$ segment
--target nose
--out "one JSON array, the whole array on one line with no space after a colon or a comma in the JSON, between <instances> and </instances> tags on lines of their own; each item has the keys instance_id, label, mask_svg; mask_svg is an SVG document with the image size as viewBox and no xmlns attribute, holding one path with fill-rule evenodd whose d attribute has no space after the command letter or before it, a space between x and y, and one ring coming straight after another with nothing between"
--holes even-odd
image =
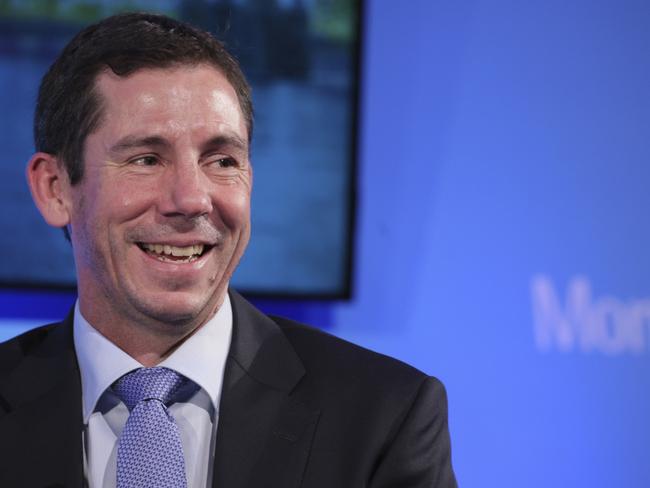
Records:
<instances>
[{"instance_id":1,"label":"nose","mask_svg":"<svg viewBox=\"0 0 650 488\"><path fill-rule=\"evenodd\" d=\"M165 188L160 190L164 192L160 201L160 212L167 216L181 215L189 218L207 214L212 211L212 203L209 192L208 180L197 163L183 163L175 165L167 172L165 184Z\"/></svg>"}]
</instances>

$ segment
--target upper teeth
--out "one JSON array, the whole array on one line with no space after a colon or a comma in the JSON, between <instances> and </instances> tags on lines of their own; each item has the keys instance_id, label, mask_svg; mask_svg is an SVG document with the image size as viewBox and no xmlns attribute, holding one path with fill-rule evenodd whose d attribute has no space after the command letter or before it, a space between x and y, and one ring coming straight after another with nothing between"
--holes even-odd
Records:
<instances>
[{"instance_id":1,"label":"upper teeth","mask_svg":"<svg viewBox=\"0 0 650 488\"><path fill-rule=\"evenodd\" d=\"M160 254L163 254L175 256L186 256L199 255L203 253L204 248L204 244L193 245L182 247L174 246L170 245L156 244L143 244L143 246L146 250Z\"/></svg>"}]
</instances>

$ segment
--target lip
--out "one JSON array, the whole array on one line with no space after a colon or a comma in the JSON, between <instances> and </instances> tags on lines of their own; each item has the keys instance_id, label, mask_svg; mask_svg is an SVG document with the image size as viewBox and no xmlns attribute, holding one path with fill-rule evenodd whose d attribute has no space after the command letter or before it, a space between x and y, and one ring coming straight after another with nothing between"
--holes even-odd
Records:
<instances>
[{"instance_id":1,"label":"lip","mask_svg":"<svg viewBox=\"0 0 650 488\"><path fill-rule=\"evenodd\" d=\"M140 248L140 245L135 245L139 253L143 258L150 269L159 270L166 273L183 272L189 272L201 270L205 265L215 246L210 246L201 256L194 260L186 262L180 261L163 261L155 257L151 254ZM173 245L181 247L183 246L192 245L193 244L170 244L167 240L165 244Z\"/></svg>"},{"instance_id":2,"label":"lip","mask_svg":"<svg viewBox=\"0 0 650 488\"><path fill-rule=\"evenodd\" d=\"M178 247L185 247L195 245L214 246L217 244L214 242L210 242L206 240L198 239L186 239L171 239L163 241L139 241L135 243L137 244L168 245Z\"/></svg>"}]
</instances>

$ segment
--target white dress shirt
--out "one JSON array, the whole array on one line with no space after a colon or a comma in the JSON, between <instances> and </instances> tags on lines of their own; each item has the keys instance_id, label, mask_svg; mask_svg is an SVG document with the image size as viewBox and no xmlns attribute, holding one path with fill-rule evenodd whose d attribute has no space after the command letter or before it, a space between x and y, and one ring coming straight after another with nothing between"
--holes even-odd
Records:
<instances>
[{"instance_id":1,"label":"white dress shirt","mask_svg":"<svg viewBox=\"0 0 650 488\"><path fill-rule=\"evenodd\" d=\"M169 409L179 428L183 447L188 488L210 487L211 483L219 403L226 359L230 345L232 329L232 312L229 298L227 294L224 302L213 318L201 327L185 341L168 357L158 365L173 369L191 380L199 386L197 391L189 400L172 404ZM84 429L84 458L86 483L91 488L114 488L116 484L116 467L118 440L129 414L126 406L110 387L118 378L142 365L99 333L81 314L77 301L74 318L74 343L81 375Z\"/></svg>"}]
</instances>

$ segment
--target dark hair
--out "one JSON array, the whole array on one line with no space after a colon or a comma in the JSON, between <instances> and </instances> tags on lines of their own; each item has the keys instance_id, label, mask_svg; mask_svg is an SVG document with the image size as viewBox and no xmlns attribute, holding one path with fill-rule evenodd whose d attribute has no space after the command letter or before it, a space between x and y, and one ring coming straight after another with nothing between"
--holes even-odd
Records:
<instances>
[{"instance_id":1,"label":"dark hair","mask_svg":"<svg viewBox=\"0 0 650 488\"><path fill-rule=\"evenodd\" d=\"M146 13L126 13L109 17L82 30L70 41L42 79L39 91L34 122L34 136L36 150L56 155L65 165L71 184L79 183L83 175L83 152L86 138L100 123L102 115L102 101L95 87L96 78L102 71L109 69L118 76L127 76L143 68L164 68L176 65L209 64L219 70L234 88L246 123L249 142L252 136L253 122L253 112L250 88L237 62L219 41L209 33L183 22L161 15Z\"/></svg>"}]
</instances>

